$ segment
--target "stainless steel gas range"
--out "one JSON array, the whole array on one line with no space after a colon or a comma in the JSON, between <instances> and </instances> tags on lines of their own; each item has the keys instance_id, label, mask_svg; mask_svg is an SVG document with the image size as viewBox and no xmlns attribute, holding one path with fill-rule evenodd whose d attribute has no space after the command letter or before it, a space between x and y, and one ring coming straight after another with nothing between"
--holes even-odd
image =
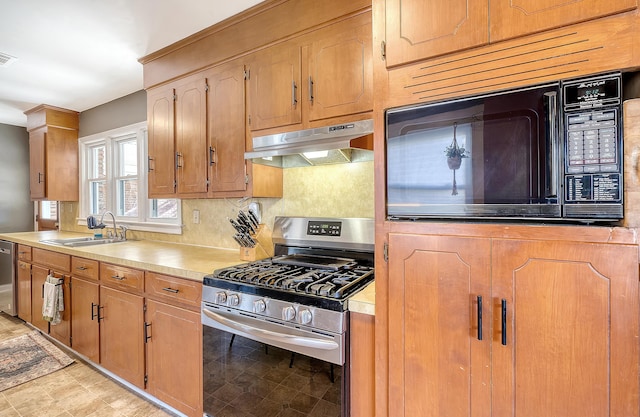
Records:
<instances>
[{"instance_id":1,"label":"stainless steel gas range","mask_svg":"<svg viewBox=\"0 0 640 417\"><path fill-rule=\"evenodd\" d=\"M202 298L204 394L205 416L256 416L319 415L344 417L348 415L348 298L374 280L374 224L372 219L277 217L274 225L273 236L275 257L218 270L205 277Z\"/></svg>"}]
</instances>

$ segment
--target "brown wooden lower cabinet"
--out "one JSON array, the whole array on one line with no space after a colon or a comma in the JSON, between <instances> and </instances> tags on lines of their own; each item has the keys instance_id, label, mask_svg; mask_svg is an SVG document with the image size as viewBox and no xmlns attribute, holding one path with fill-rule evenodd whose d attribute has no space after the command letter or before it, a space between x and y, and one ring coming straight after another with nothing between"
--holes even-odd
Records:
<instances>
[{"instance_id":1,"label":"brown wooden lower cabinet","mask_svg":"<svg viewBox=\"0 0 640 417\"><path fill-rule=\"evenodd\" d=\"M17 288L18 298L17 302L18 310L18 317L27 322L32 322L32 297L31 264L23 261L18 261L17 276Z\"/></svg>"},{"instance_id":2,"label":"brown wooden lower cabinet","mask_svg":"<svg viewBox=\"0 0 640 417\"><path fill-rule=\"evenodd\" d=\"M44 285L48 275L48 269L36 265L32 265L31 272L32 291L31 292L31 324L43 332L47 334L49 333L49 322L45 321L42 316L43 298Z\"/></svg>"},{"instance_id":3,"label":"brown wooden lower cabinet","mask_svg":"<svg viewBox=\"0 0 640 417\"><path fill-rule=\"evenodd\" d=\"M639 299L638 246L632 245L563 241L478 238L391 233L388 237L388 313L388 404L393 416L501 416L538 417L542 414L553 416L639 416Z\"/></svg>"},{"instance_id":4,"label":"brown wooden lower cabinet","mask_svg":"<svg viewBox=\"0 0 640 417\"><path fill-rule=\"evenodd\" d=\"M143 389L145 384L144 336L143 332L144 316L144 298L140 295L130 293L102 286L100 290L101 319L100 324L100 347L101 365L110 371L127 381Z\"/></svg>"},{"instance_id":5,"label":"brown wooden lower cabinet","mask_svg":"<svg viewBox=\"0 0 640 417\"><path fill-rule=\"evenodd\" d=\"M71 284L72 299L71 306L71 324L73 333L72 342L72 348L92 361L96 363L100 363L99 347L100 345L100 326L98 315L101 314L99 302L99 283L75 277L71 277Z\"/></svg>"},{"instance_id":6,"label":"brown wooden lower cabinet","mask_svg":"<svg viewBox=\"0 0 640 417\"><path fill-rule=\"evenodd\" d=\"M64 310L60 312L61 316L61 321L57 324L50 324L49 329L49 334L56 339L67 346L71 346L71 306L70 275L55 274L56 277L63 280L61 285L62 285L64 305Z\"/></svg>"},{"instance_id":7,"label":"brown wooden lower cabinet","mask_svg":"<svg viewBox=\"0 0 640 417\"><path fill-rule=\"evenodd\" d=\"M350 312L350 365L350 417L371 417L375 415L375 336L374 332L375 320L375 316L366 314Z\"/></svg>"},{"instance_id":8,"label":"brown wooden lower cabinet","mask_svg":"<svg viewBox=\"0 0 640 417\"><path fill-rule=\"evenodd\" d=\"M203 412L202 373L202 327L199 313L152 300L147 300L146 322L147 330L147 370L148 382L147 389L150 394L190 416L201 416Z\"/></svg>"}]
</instances>

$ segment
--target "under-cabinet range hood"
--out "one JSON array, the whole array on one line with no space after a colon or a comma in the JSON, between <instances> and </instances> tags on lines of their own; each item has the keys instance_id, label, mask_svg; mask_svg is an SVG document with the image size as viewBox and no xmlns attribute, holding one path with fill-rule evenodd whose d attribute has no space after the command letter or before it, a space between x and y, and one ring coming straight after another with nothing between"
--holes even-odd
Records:
<instances>
[{"instance_id":1,"label":"under-cabinet range hood","mask_svg":"<svg viewBox=\"0 0 640 417\"><path fill-rule=\"evenodd\" d=\"M359 162L373 159L373 120L369 119L336 125L258 137L253 137L253 151L245 153L245 159L249 159L256 163L281 167L283 168L353 162Z\"/></svg>"}]
</instances>

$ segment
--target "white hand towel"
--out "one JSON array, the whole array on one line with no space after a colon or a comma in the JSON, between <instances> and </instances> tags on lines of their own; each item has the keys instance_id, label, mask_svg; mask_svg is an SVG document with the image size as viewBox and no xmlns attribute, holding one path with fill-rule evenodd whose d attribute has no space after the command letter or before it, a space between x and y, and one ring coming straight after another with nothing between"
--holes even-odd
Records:
<instances>
[{"instance_id":1,"label":"white hand towel","mask_svg":"<svg viewBox=\"0 0 640 417\"><path fill-rule=\"evenodd\" d=\"M42 312L44 320L49 322L53 325L59 324L61 320L60 311L64 310L63 290L62 285L65 281L63 279L59 279L49 275L46 280L44 286L44 295Z\"/></svg>"}]
</instances>

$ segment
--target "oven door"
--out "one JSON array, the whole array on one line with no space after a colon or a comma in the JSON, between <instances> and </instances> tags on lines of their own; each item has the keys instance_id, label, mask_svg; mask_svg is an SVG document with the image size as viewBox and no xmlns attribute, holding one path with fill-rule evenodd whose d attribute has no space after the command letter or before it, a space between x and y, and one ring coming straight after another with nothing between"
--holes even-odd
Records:
<instances>
[{"instance_id":1,"label":"oven door","mask_svg":"<svg viewBox=\"0 0 640 417\"><path fill-rule=\"evenodd\" d=\"M339 344L327 338L314 336L301 332L292 332L284 326L248 317L235 316L227 309L203 303L202 315L203 329L203 361L204 415L212 417L221 416L275 416L286 415L307 416L316 415L346 417L348 408L346 398L347 377L343 367L307 354L299 354L298 350L319 352L333 350L333 344Z\"/></svg>"}]
</instances>

